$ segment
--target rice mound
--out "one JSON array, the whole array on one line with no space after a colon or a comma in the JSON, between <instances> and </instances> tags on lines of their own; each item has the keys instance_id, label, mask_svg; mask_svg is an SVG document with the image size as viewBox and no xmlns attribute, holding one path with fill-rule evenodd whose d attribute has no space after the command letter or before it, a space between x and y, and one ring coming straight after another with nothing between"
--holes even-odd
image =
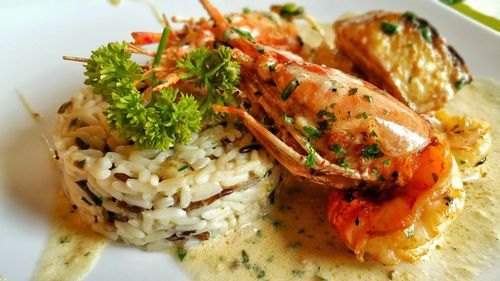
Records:
<instances>
[{"instance_id":1,"label":"rice mound","mask_svg":"<svg viewBox=\"0 0 500 281\"><path fill-rule=\"evenodd\" d=\"M59 158L58 163L66 193L84 220L91 224L93 230L113 240L123 241L128 244L143 246L152 251L171 247L179 240L189 243L225 234L230 230L244 226L257 218L268 202L268 196L279 182L281 171L275 162L254 140L251 134L244 130L238 130L224 123L204 129L198 134L194 134L190 143L186 145L177 144L168 151L139 149L113 131L108 130L104 111L107 105L98 95L94 95L91 88L84 88L59 109L53 137Z\"/></svg>"}]
</instances>

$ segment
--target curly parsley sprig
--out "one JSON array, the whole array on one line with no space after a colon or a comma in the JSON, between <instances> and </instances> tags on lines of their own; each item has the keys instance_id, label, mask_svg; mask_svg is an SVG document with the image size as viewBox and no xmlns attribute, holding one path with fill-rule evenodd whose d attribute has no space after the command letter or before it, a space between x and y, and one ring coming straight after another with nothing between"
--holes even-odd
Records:
<instances>
[{"instance_id":1,"label":"curly parsley sprig","mask_svg":"<svg viewBox=\"0 0 500 281\"><path fill-rule=\"evenodd\" d=\"M200 109L203 114L210 114L214 112L211 110L212 104L225 105L234 105L234 94L237 90L237 86L239 83L240 66L238 62L232 60L230 47L222 46L216 49L209 49L205 47L198 48L186 54L185 59L181 59L177 61L177 68L185 72L180 74L180 78L184 80L193 79L197 87L206 87L207 91L207 95L200 102Z\"/></svg>"},{"instance_id":2,"label":"curly parsley sprig","mask_svg":"<svg viewBox=\"0 0 500 281\"><path fill-rule=\"evenodd\" d=\"M156 98L147 104L142 95L135 86L135 82L142 79L142 69L138 64L130 60L131 54L126 51L127 42L119 43L114 42L102 47L93 52L89 62L85 65L87 78L85 84L93 87L96 94L100 94L109 105L105 112L109 124L112 129L119 131L121 135L131 140L136 144L142 147L157 149L168 149L176 142L187 143L191 138L192 133L200 129L202 116L199 110L199 104L195 98L181 93L177 90L171 88L155 93Z\"/></svg>"},{"instance_id":3,"label":"curly parsley sprig","mask_svg":"<svg viewBox=\"0 0 500 281\"><path fill-rule=\"evenodd\" d=\"M174 142L186 143L190 141L192 133L198 131L201 127L201 114L198 108L198 104L194 97L179 93L177 89L168 88L159 92L156 101L145 106L145 102L141 95L138 91L123 95L112 93L112 101L105 112L109 124L111 128L119 131L121 135L125 136L136 144L142 147L160 149L169 149Z\"/></svg>"},{"instance_id":4,"label":"curly parsley sprig","mask_svg":"<svg viewBox=\"0 0 500 281\"><path fill-rule=\"evenodd\" d=\"M116 92L123 93L135 90L134 81L142 79L142 69L138 64L130 60L132 55L126 49L128 43L124 42L121 43L113 42L92 52L89 62L85 63L86 72L84 73L87 77L84 84L94 87L94 92L102 96L105 101L111 102L111 93Z\"/></svg>"}]
</instances>

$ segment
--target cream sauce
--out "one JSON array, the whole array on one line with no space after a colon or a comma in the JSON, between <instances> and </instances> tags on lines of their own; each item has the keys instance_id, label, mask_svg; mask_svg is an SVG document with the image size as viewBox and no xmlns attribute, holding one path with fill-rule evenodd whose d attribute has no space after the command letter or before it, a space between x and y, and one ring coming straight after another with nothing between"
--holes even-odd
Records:
<instances>
[{"instance_id":1,"label":"cream sauce","mask_svg":"<svg viewBox=\"0 0 500 281\"><path fill-rule=\"evenodd\" d=\"M34 281L80 280L92 267L96 263L101 251L106 244L106 239L91 230L89 226L81 222L78 212L72 208L71 204L61 190L55 199L55 207L53 213L53 227L39 262L38 267L33 276Z\"/></svg>"},{"instance_id":2,"label":"cream sauce","mask_svg":"<svg viewBox=\"0 0 500 281\"><path fill-rule=\"evenodd\" d=\"M326 213L328 189L301 183L292 183L285 186L276 196L275 203L261 219L251 226L232 233L226 237L209 241L188 250L188 254L181 265L194 280L253 280L257 279L270 280L425 280L433 279L448 280L468 280L495 264L498 264L500 256L500 214L496 205L500 198L500 182L496 176L500 171L499 165L494 165L500 161L500 140L495 138L492 150L485 165L483 177L473 182L464 185L467 192L466 205L460 217L446 231L444 237L428 258L415 264L402 264L395 266L387 266L371 261L359 263L338 238L328 222ZM490 122L493 127L495 135L500 135L500 83L479 79L465 88L446 106L452 114L465 114Z\"/></svg>"},{"instance_id":3,"label":"cream sauce","mask_svg":"<svg viewBox=\"0 0 500 281\"><path fill-rule=\"evenodd\" d=\"M328 189L304 183L288 182L276 195L275 202L259 220L250 226L233 232L224 237L213 239L188 249L185 259L178 264L195 280L312 280L316 281L329 280L468 280L500 262L500 213L495 206L500 199L500 179L495 177L500 171L500 139L494 139L492 150L484 166L482 178L464 185L467 193L465 208L460 217L446 231L436 250L426 259L415 264L402 264L395 266L387 266L372 261L358 262L335 233L327 220L326 210ZM34 280L79 280L89 271L106 243L104 239L91 231L79 221L77 212L71 212L71 205L62 193L57 200L53 230L42 256ZM490 122L496 136L500 135L500 82L478 79L461 91L447 106L451 113L465 114ZM331 36L331 26L325 25L327 36Z\"/></svg>"}]
</instances>

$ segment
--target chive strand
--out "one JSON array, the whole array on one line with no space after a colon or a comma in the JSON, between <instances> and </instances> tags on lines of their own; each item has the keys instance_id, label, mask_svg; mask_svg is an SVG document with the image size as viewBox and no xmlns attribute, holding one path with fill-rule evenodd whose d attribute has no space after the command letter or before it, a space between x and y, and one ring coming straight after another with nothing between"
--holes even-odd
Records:
<instances>
[{"instance_id":1,"label":"chive strand","mask_svg":"<svg viewBox=\"0 0 500 281\"><path fill-rule=\"evenodd\" d=\"M169 27L165 27L163 30L162 34L155 58L153 62L153 68L158 66L160 62L161 58L161 56L168 40L169 32L170 34L170 29Z\"/></svg>"},{"instance_id":2,"label":"chive strand","mask_svg":"<svg viewBox=\"0 0 500 281\"><path fill-rule=\"evenodd\" d=\"M159 45L153 62L152 67L153 68L157 67L160 63L162 55L166 45L170 31L170 27L165 27L163 30ZM157 85L157 81L156 76L153 72L152 79L152 86L153 88ZM155 103L153 102L156 101L156 93L154 92L153 91L152 96L151 103Z\"/></svg>"}]
</instances>

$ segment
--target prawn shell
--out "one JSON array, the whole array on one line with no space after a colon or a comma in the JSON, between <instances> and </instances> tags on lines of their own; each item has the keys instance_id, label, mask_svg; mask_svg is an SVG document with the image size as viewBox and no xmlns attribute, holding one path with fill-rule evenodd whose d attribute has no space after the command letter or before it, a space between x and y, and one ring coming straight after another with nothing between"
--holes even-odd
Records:
<instances>
[{"instance_id":1,"label":"prawn shell","mask_svg":"<svg viewBox=\"0 0 500 281\"><path fill-rule=\"evenodd\" d=\"M462 208L465 195L462 186L460 174L448 148L444 143L440 142L429 145L420 155L417 168L412 179L405 186L377 192L372 190L355 192L337 191L332 191L329 198L328 215L330 221L341 238L360 260L364 259L365 252L371 254L374 258L388 264L398 263L400 259L410 262L414 262L423 255L428 253L433 241L437 239L445 228L458 216ZM404 231L423 223L428 223L425 227L427 234L425 239L417 239L409 240ZM450 206L444 201L447 196L454 196L455 206ZM435 214L428 215L430 209L435 208L435 205L441 206Z\"/></svg>"}]
</instances>

